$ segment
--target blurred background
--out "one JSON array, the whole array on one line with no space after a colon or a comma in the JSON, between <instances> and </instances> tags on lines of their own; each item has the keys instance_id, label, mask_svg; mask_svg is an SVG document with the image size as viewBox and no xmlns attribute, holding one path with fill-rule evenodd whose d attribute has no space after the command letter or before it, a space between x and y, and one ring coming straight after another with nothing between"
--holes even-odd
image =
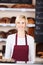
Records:
<instances>
[{"instance_id":1,"label":"blurred background","mask_svg":"<svg viewBox=\"0 0 43 65\"><path fill-rule=\"evenodd\" d=\"M6 45L6 39L7 39L8 35L16 33L18 31L16 30L15 20L18 15L25 15L27 18L28 19L28 23L26 27L25 33L26 32L26 34L33 36L35 40L35 56L36 56L35 61L37 63L37 62L43 63L43 37L42 37L43 34L41 35L40 34L38 35L39 32L40 32L40 29L42 29L42 27L41 26L43 26L43 25L40 25L40 24L43 24L43 23L40 23L41 22L43 21L43 18L42 17L43 17L43 14L40 14L41 13L43 12L43 8L42 7L43 4L42 4L43 0L40 1L39 0L0 0L0 58L2 59L4 57L4 54L5 54L5 45ZM41 31L41 34L43 30ZM40 10L39 8L41 8ZM38 16L40 16L38 17ZM39 23L39 25L38 24ZM40 15L39 14L40 14ZM39 21L40 21L40 22ZM40 38L40 39L39 39Z\"/></svg>"}]
</instances>

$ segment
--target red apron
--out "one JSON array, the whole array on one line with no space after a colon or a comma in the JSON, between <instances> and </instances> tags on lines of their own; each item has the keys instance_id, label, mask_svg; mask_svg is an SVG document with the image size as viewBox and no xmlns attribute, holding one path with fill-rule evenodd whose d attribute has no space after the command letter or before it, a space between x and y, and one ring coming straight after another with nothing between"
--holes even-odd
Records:
<instances>
[{"instance_id":1,"label":"red apron","mask_svg":"<svg viewBox=\"0 0 43 65\"><path fill-rule=\"evenodd\" d=\"M12 58L16 61L23 61L27 62L29 59L28 60L29 50L29 46L27 44L27 38L25 34L25 37L26 45L17 45L17 33L16 35L16 39L15 43L16 41L14 48ZM21 41L21 43L22 43L22 42Z\"/></svg>"}]
</instances>

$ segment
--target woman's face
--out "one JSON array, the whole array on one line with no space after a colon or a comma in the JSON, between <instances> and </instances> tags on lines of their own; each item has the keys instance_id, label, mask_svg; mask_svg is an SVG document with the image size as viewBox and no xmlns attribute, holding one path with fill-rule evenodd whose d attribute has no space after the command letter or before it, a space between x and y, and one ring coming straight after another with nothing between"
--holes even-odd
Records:
<instances>
[{"instance_id":1,"label":"woman's face","mask_svg":"<svg viewBox=\"0 0 43 65\"><path fill-rule=\"evenodd\" d=\"M26 20L25 19L21 19L21 20L16 22L16 27L18 31L23 30L21 31L25 30L26 24Z\"/></svg>"}]
</instances>

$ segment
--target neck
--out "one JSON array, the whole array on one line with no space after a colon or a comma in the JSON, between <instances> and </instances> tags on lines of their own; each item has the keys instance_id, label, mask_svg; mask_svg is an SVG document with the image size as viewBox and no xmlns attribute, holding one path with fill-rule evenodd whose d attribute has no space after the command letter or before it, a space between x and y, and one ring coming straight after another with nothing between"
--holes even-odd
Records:
<instances>
[{"instance_id":1,"label":"neck","mask_svg":"<svg viewBox=\"0 0 43 65\"><path fill-rule=\"evenodd\" d=\"M18 31L18 36L22 38L26 37L25 36L25 31Z\"/></svg>"}]
</instances>

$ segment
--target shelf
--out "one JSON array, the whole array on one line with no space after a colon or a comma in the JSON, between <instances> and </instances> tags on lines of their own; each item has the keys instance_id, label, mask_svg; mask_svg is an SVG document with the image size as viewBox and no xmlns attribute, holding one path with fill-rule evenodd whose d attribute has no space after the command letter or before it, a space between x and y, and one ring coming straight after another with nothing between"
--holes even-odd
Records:
<instances>
[{"instance_id":1,"label":"shelf","mask_svg":"<svg viewBox=\"0 0 43 65\"><path fill-rule=\"evenodd\" d=\"M35 24L27 24L27 27L35 27Z\"/></svg>"},{"instance_id":2,"label":"shelf","mask_svg":"<svg viewBox=\"0 0 43 65\"><path fill-rule=\"evenodd\" d=\"M13 27L14 26L15 27L17 25L13 24L7 24L3 23L2 25L0 22L0 27L3 26L4 27L9 26ZM35 27L35 24L28 24L27 27Z\"/></svg>"},{"instance_id":3,"label":"shelf","mask_svg":"<svg viewBox=\"0 0 43 65\"><path fill-rule=\"evenodd\" d=\"M11 26L11 27L16 25L14 24L7 24L3 23L1 24L0 22L0 26Z\"/></svg>"},{"instance_id":4,"label":"shelf","mask_svg":"<svg viewBox=\"0 0 43 65\"><path fill-rule=\"evenodd\" d=\"M6 43L6 38L0 38L0 42L5 41Z\"/></svg>"},{"instance_id":5,"label":"shelf","mask_svg":"<svg viewBox=\"0 0 43 65\"><path fill-rule=\"evenodd\" d=\"M0 8L0 11L18 11L25 12L30 11L31 12L35 12L35 8Z\"/></svg>"}]
</instances>

